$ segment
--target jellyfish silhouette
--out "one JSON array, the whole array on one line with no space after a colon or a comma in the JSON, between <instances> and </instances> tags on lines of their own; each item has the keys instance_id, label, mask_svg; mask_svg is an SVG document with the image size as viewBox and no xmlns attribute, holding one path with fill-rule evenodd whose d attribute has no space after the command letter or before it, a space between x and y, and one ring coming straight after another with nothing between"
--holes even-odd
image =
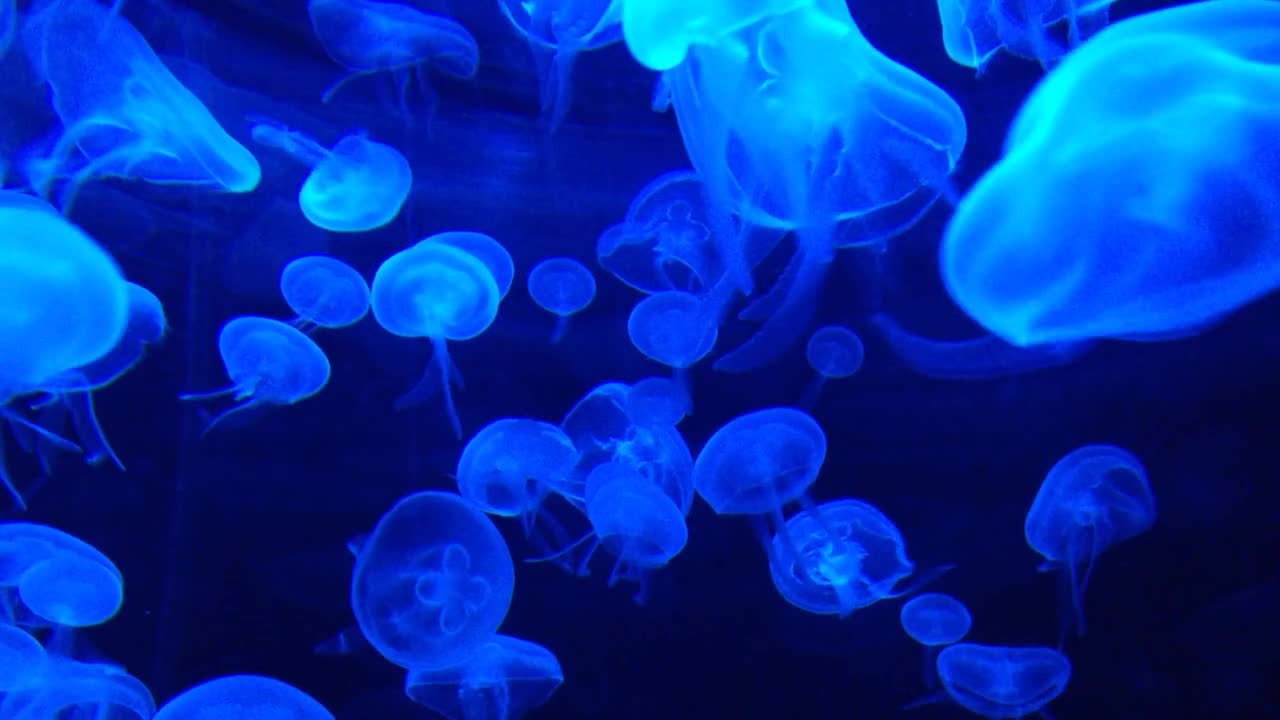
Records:
<instances>
[{"instance_id":1,"label":"jellyfish silhouette","mask_svg":"<svg viewBox=\"0 0 1280 720\"><path fill-rule=\"evenodd\" d=\"M333 720L333 715L312 697L291 685L273 678L253 675L235 675L216 678L187 689L167 702L154 716L154 720L233 720L237 718L253 718L257 720Z\"/></svg>"},{"instance_id":2,"label":"jellyfish silhouette","mask_svg":"<svg viewBox=\"0 0 1280 720\"><path fill-rule=\"evenodd\" d=\"M1024 0L937 0L945 49L952 61L983 73L994 56L1002 49L1019 56L1038 61L1046 69L1109 22L1111 0L1037 0L1031 3ZM1050 35L1051 26L1065 22L1068 31L1064 42Z\"/></svg>"},{"instance_id":3,"label":"jellyfish silhouette","mask_svg":"<svg viewBox=\"0 0 1280 720\"><path fill-rule=\"evenodd\" d=\"M35 674L20 686L5 694L0 703L0 716L10 720L44 720L69 717L108 718L115 720L151 720L156 712L154 700L146 686L121 668L114 664L81 662L65 657L50 655Z\"/></svg>"},{"instance_id":4,"label":"jellyfish silhouette","mask_svg":"<svg viewBox=\"0 0 1280 720\"><path fill-rule=\"evenodd\" d=\"M235 404L213 417L205 426L203 433L207 434L219 424L235 414L272 405L291 405L314 395L324 388L330 378L330 364L325 354L313 340L291 325L272 319L254 316L240 316L225 323L219 335L219 351L232 384L226 388L202 393L189 393L178 396L183 400L200 401L232 395Z\"/></svg>"},{"instance_id":5,"label":"jellyfish silhouette","mask_svg":"<svg viewBox=\"0 0 1280 720\"><path fill-rule=\"evenodd\" d=\"M280 275L280 290L287 303L296 314L293 325L305 331L308 327L340 328L356 323L368 313L371 301L369 285L359 273L349 265L335 258L319 255L298 257L287 264Z\"/></svg>"},{"instance_id":6,"label":"jellyfish silhouette","mask_svg":"<svg viewBox=\"0 0 1280 720\"><path fill-rule=\"evenodd\" d=\"M937 657L937 671L945 692L951 701L978 715L989 718L1022 718L1039 712L1062 693L1070 679L1072 665L1064 654L1052 648L991 646L960 643L945 647Z\"/></svg>"},{"instance_id":7,"label":"jellyfish silhouette","mask_svg":"<svg viewBox=\"0 0 1280 720\"><path fill-rule=\"evenodd\" d=\"M679 382L687 387L687 370L708 354L714 346L718 336L717 318L713 307L696 296L682 291L665 291L648 296L634 306L628 318L627 331L633 346L648 358L673 368Z\"/></svg>"},{"instance_id":8,"label":"jellyfish silhouette","mask_svg":"<svg viewBox=\"0 0 1280 720\"><path fill-rule=\"evenodd\" d=\"M539 307L557 316L557 323L551 337L552 344L559 342L568 330L569 318L585 309L594 300L596 293L596 283L594 277L586 267L572 258L558 257L543 260L533 267L529 274L527 283L530 296Z\"/></svg>"},{"instance_id":9,"label":"jellyfish silhouette","mask_svg":"<svg viewBox=\"0 0 1280 720\"><path fill-rule=\"evenodd\" d=\"M408 669L437 669L458 665L493 637L508 611L514 584L514 568L508 548L492 522L474 505L455 494L428 491L414 494L401 500L383 516L358 553L351 586L351 605L362 633L378 652L393 663Z\"/></svg>"},{"instance_id":10,"label":"jellyfish silhouette","mask_svg":"<svg viewBox=\"0 0 1280 720\"><path fill-rule=\"evenodd\" d=\"M28 684L37 676L47 659L45 650L32 634L16 626L8 624L0 624L0 694L5 693Z\"/></svg>"},{"instance_id":11,"label":"jellyfish silhouette","mask_svg":"<svg viewBox=\"0 0 1280 720\"><path fill-rule=\"evenodd\" d=\"M936 340L917 335L904 328L891 316L879 313L871 317L871 322L897 358L912 371L923 376L939 379L971 380L1007 377L1067 365L1091 350L1095 344L1089 341L1053 343L1024 347L1015 346L993 335L960 341Z\"/></svg>"},{"instance_id":12,"label":"jellyfish silhouette","mask_svg":"<svg viewBox=\"0 0 1280 720\"><path fill-rule=\"evenodd\" d=\"M54 626L79 628L102 624L116 615L123 602L123 577L113 562L94 547L69 534L48 526L28 523L0 524L0 559L4 570L0 577L0 601L6 622L34 628Z\"/></svg>"},{"instance_id":13,"label":"jellyfish silhouette","mask_svg":"<svg viewBox=\"0 0 1280 720\"><path fill-rule=\"evenodd\" d=\"M807 413L791 408L769 408L738 416L718 429L699 452L694 465L693 484L696 491L718 514L770 515L782 527L782 509L785 504L801 500L810 486L815 482L826 455L827 441L821 426Z\"/></svg>"},{"instance_id":14,"label":"jellyfish silhouette","mask_svg":"<svg viewBox=\"0 0 1280 720\"><path fill-rule=\"evenodd\" d=\"M485 512L503 517L522 517L526 532L530 531L543 499L557 487L564 486L574 471L580 455L572 442L559 427L542 421L520 418L504 418L489 424L476 433L463 449L457 465L456 474L460 494Z\"/></svg>"},{"instance_id":15,"label":"jellyfish silhouette","mask_svg":"<svg viewBox=\"0 0 1280 720\"><path fill-rule=\"evenodd\" d=\"M1156 516L1155 502L1145 468L1132 453L1111 445L1089 445L1074 450L1063 457L1048 472L1026 516L1024 530L1028 545L1047 560L1042 569L1059 569L1065 571L1077 634L1084 633L1083 596L1098 556L1110 546L1143 533L1153 526Z\"/></svg>"},{"instance_id":16,"label":"jellyfish silhouette","mask_svg":"<svg viewBox=\"0 0 1280 720\"><path fill-rule=\"evenodd\" d=\"M687 391L681 384L669 378L659 377L649 377L632 384L626 395L625 411L628 418L637 425L648 427L674 427L692 412L692 403Z\"/></svg>"},{"instance_id":17,"label":"jellyfish silhouette","mask_svg":"<svg viewBox=\"0 0 1280 720\"><path fill-rule=\"evenodd\" d=\"M936 687L937 681L936 659L941 647L959 642L967 635L972 626L972 617L966 606L954 597L939 593L923 593L904 603L900 611L900 622L906 634L924 647L922 666L926 686L930 689Z\"/></svg>"},{"instance_id":18,"label":"jellyfish silhouette","mask_svg":"<svg viewBox=\"0 0 1280 720\"><path fill-rule=\"evenodd\" d=\"M435 711L449 720L514 720L544 703L564 681L563 671L555 655L543 646L521 639L503 635L496 635L480 646L471 657L459 665L438 669L411 669L406 677L405 691L410 699Z\"/></svg>"},{"instance_id":19,"label":"jellyfish silhouette","mask_svg":"<svg viewBox=\"0 0 1280 720\"><path fill-rule=\"evenodd\" d=\"M827 380L845 378L853 375L861 368L865 351L862 341L856 333L846 327L830 325L819 328L811 335L806 347L806 358L810 366L817 374L816 378L811 382L801 398L800 407L812 408L816 403Z\"/></svg>"}]
</instances>

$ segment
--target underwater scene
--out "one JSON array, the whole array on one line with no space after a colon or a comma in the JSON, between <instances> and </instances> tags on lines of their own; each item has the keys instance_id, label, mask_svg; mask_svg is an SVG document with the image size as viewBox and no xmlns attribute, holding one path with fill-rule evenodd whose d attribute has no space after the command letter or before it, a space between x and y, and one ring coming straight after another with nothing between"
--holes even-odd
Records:
<instances>
[{"instance_id":1,"label":"underwater scene","mask_svg":"<svg viewBox=\"0 0 1280 720\"><path fill-rule=\"evenodd\" d=\"M1280 720L1280 265L1280 0L0 0L0 720L843 720L847 719Z\"/></svg>"}]
</instances>

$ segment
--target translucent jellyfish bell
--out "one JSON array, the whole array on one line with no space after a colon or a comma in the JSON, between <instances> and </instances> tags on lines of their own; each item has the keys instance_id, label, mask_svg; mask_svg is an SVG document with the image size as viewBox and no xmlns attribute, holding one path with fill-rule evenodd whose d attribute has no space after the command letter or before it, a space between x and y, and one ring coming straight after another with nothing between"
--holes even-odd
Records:
<instances>
[{"instance_id":1,"label":"translucent jellyfish bell","mask_svg":"<svg viewBox=\"0 0 1280 720\"><path fill-rule=\"evenodd\" d=\"M589 269L575 259L564 257L556 257L543 260L533 267L528 276L527 285L531 297L541 308L557 316L558 320L551 338L552 343L559 342L567 332L569 317L582 311L594 300L596 293L596 281Z\"/></svg>"},{"instance_id":2,"label":"translucent jellyfish bell","mask_svg":"<svg viewBox=\"0 0 1280 720\"><path fill-rule=\"evenodd\" d=\"M495 239L487 234L469 231L449 231L431 235L420 243L441 243L464 251L482 262L491 273L499 290L500 300L507 296L514 280L514 263L509 252Z\"/></svg>"},{"instance_id":3,"label":"translucent jellyfish bell","mask_svg":"<svg viewBox=\"0 0 1280 720\"><path fill-rule=\"evenodd\" d=\"M48 720L52 718L109 718L113 720L152 720L156 710L153 697L145 685L116 665L82 662L63 657L51 656L41 666L38 674L4 696L0 703L0 716L8 720Z\"/></svg>"},{"instance_id":4,"label":"translucent jellyfish bell","mask_svg":"<svg viewBox=\"0 0 1280 720\"><path fill-rule=\"evenodd\" d=\"M272 678L253 675L236 675L216 678L190 688L168 701L154 716L154 720L261 720L333 720L333 715L312 697L291 685Z\"/></svg>"},{"instance_id":5,"label":"translucent jellyfish bell","mask_svg":"<svg viewBox=\"0 0 1280 720\"><path fill-rule=\"evenodd\" d=\"M472 656L459 665L438 669L411 669L406 677L405 691L410 699L435 711L449 720L514 720L544 703L564 681L563 671L555 655L541 645L505 635L496 635L478 647Z\"/></svg>"},{"instance_id":6,"label":"translucent jellyfish bell","mask_svg":"<svg viewBox=\"0 0 1280 720\"><path fill-rule=\"evenodd\" d=\"M1156 518L1155 502L1145 469L1133 453L1111 445L1089 445L1077 449L1062 457L1048 472L1026 516L1024 530L1028 545L1047 560L1044 568L1065 569L1078 634L1084 633L1084 616L1082 599L1098 556L1110 546L1143 533L1152 527Z\"/></svg>"},{"instance_id":7,"label":"translucent jellyfish bell","mask_svg":"<svg viewBox=\"0 0 1280 720\"><path fill-rule=\"evenodd\" d=\"M123 577L113 562L94 547L62 531L42 525L25 523L0 524L0 588L4 589L4 611L9 621L36 627L53 625L67 627L88 627L103 623L115 616L123 603Z\"/></svg>"},{"instance_id":8,"label":"translucent jellyfish bell","mask_svg":"<svg viewBox=\"0 0 1280 720\"><path fill-rule=\"evenodd\" d=\"M555 488L565 485L572 474L579 459L579 453L571 441L559 427L537 420L518 418L506 418L491 423L476 433L464 448L458 462L456 475L460 494L486 512L505 517L523 517L528 531L543 499Z\"/></svg>"},{"instance_id":9,"label":"translucent jellyfish bell","mask_svg":"<svg viewBox=\"0 0 1280 720\"><path fill-rule=\"evenodd\" d=\"M356 323L368 313L371 301L369 285L355 269L338 259L326 256L315 255L296 258L285 266L280 279L280 289L287 303L297 316L293 324L301 329L311 325L329 328L340 328Z\"/></svg>"},{"instance_id":10,"label":"translucent jellyfish bell","mask_svg":"<svg viewBox=\"0 0 1280 720\"><path fill-rule=\"evenodd\" d=\"M0 695L27 684L40 673L47 658L45 650L32 634L14 625L0 623Z\"/></svg>"},{"instance_id":11,"label":"translucent jellyfish bell","mask_svg":"<svg viewBox=\"0 0 1280 720\"><path fill-rule=\"evenodd\" d=\"M802 407L811 408L815 405L822 388L827 380L845 378L853 375L861 368L864 357L864 346L859 336L847 327L831 325L819 328L811 335L806 347L806 358L810 366L817 374L817 378L810 385L800 403Z\"/></svg>"},{"instance_id":12,"label":"translucent jellyfish bell","mask_svg":"<svg viewBox=\"0 0 1280 720\"><path fill-rule=\"evenodd\" d=\"M353 233L366 232L385 226L399 214L412 186L412 169L403 155L394 148L371 140L363 134L346 135L328 150L302 133L265 122L253 125L252 136L256 142L285 151L313 168L299 190L299 207L308 220L317 227L334 232Z\"/></svg>"},{"instance_id":13,"label":"translucent jellyfish bell","mask_svg":"<svg viewBox=\"0 0 1280 720\"><path fill-rule=\"evenodd\" d=\"M759 410L734 418L715 432L697 455L693 473L693 487L717 514L771 515L780 520L782 507L787 503L802 499L808 489L816 480L827 450L827 440L821 427L809 414L796 409L780 407Z\"/></svg>"},{"instance_id":14,"label":"translucent jellyfish bell","mask_svg":"<svg viewBox=\"0 0 1280 720\"><path fill-rule=\"evenodd\" d=\"M632 384L626 396L625 412L634 424L645 426L676 426L688 415L692 412L692 402L686 388L679 383L669 378L659 377L649 377Z\"/></svg>"},{"instance_id":15,"label":"translucent jellyfish bell","mask_svg":"<svg viewBox=\"0 0 1280 720\"><path fill-rule=\"evenodd\" d=\"M965 637L972 626L972 617L966 606L954 597L940 593L926 593L917 596L905 603L900 611L900 621L905 632L915 641L926 646L946 645L958 642Z\"/></svg>"},{"instance_id":16,"label":"translucent jellyfish bell","mask_svg":"<svg viewBox=\"0 0 1280 720\"><path fill-rule=\"evenodd\" d=\"M695 364L709 353L714 346L718 335L718 319L713 308L694 295L680 291L666 291L646 297L634 306L628 318L627 331L633 346L650 359L678 370L684 370Z\"/></svg>"},{"instance_id":17,"label":"translucent jellyfish bell","mask_svg":"<svg viewBox=\"0 0 1280 720\"><path fill-rule=\"evenodd\" d=\"M180 394L180 399L199 401L231 395L237 403L210 419L204 430L205 434L232 414L270 405L290 405L315 395L327 384L330 376L330 364L326 355L312 339L291 325L272 319L254 316L241 316L228 321L219 334L219 351L232 385L213 392Z\"/></svg>"},{"instance_id":18,"label":"translucent jellyfish bell","mask_svg":"<svg viewBox=\"0 0 1280 720\"><path fill-rule=\"evenodd\" d=\"M508 611L514 584L514 567L504 539L480 509L456 494L420 491L401 500L385 514L358 553L351 586L351 605L362 633L378 652L395 664L411 669L437 669L461 664L494 635Z\"/></svg>"},{"instance_id":19,"label":"translucent jellyfish bell","mask_svg":"<svg viewBox=\"0 0 1280 720\"><path fill-rule=\"evenodd\" d=\"M946 693L955 703L978 715L989 718L1021 718L1036 713L1062 693L1070 679L1071 665L1067 657L1057 650L1041 647L1005 647L961 643L945 647L937 657L937 672Z\"/></svg>"}]
</instances>

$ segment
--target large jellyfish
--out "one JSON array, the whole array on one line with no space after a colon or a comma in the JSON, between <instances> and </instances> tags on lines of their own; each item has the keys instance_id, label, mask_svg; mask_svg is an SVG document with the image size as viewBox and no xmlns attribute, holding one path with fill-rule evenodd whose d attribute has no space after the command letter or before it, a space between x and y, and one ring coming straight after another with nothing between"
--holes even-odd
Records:
<instances>
[{"instance_id":1,"label":"large jellyfish","mask_svg":"<svg viewBox=\"0 0 1280 720\"><path fill-rule=\"evenodd\" d=\"M1046 68L1108 23L1113 0L937 0L946 54L955 62L982 72L1001 48L1018 56L1038 61ZM1054 25L1066 24L1065 42L1050 34Z\"/></svg>"},{"instance_id":2,"label":"large jellyfish","mask_svg":"<svg viewBox=\"0 0 1280 720\"><path fill-rule=\"evenodd\" d=\"M154 720L231 720L235 718L269 720L333 720L333 715L312 697L291 685L273 678L253 675L236 675L216 678L190 688L165 703L156 714Z\"/></svg>"},{"instance_id":3,"label":"large jellyfish","mask_svg":"<svg viewBox=\"0 0 1280 720\"><path fill-rule=\"evenodd\" d=\"M48 526L28 523L9 523L0 526L0 609L2 622L35 628L52 626L83 627L98 625L116 616L123 602L123 577L114 563L100 551L76 537Z\"/></svg>"}]
</instances>

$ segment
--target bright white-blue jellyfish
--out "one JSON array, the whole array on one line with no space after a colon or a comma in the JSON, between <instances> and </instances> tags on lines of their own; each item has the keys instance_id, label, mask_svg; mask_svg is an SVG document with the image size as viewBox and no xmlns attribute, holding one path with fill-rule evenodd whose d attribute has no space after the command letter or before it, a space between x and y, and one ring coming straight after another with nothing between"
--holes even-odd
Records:
<instances>
[{"instance_id":1,"label":"bright white-blue jellyfish","mask_svg":"<svg viewBox=\"0 0 1280 720\"><path fill-rule=\"evenodd\" d=\"M569 437L557 426L542 421L524 418L504 418L489 424L476 433L463 448L455 473L460 494L485 512L504 517L518 517L522 519L526 533L530 532L544 499L555 490L570 483L580 456Z\"/></svg>"},{"instance_id":2,"label":"bright white-blue jellyfish","mask_svg":"<svg viewBox=\"0 0 1280 720\"><path fill-rule=\"evenodd\" d=\"M527 285L530 296L538 306L557 317L557 322L551 337L551 343L558 343L569 329L569 318L585 309L594 300L597 290L594 275L581 263L567 256L544 259L532 268L527 279Z\"/></svg>"},{"instance_id":3,"label":"bright white-blue jellyfish","mask_svg":"<svg viewBox=\"0 0 1280 720\"><path fill-rule=\"evenodd\" d=\"M976 69L981 74L1001 48L1018 56L1037 61L1046 68L1107 24L1113 0L1038 0L1034 3L1023 0L937 0L944 44L949 57L956 63ZM1055 26L1065 26L1063 33L1054 33Z\"/></svg>"},{"instance_id":4,"label":"bright white-blue jellyfish","mask_svg":"<svg viewBox=\"0 0 1280 720\"><path fill-rule=\"evenodd\" d=\"M969 711L983 717L996 719L1021 718L1043 712L1044 706L1056 699L1066 688L1072 672L1071 663L1059 650L1043 647L1008 647L961 643L948 646L939 653L936 664L937 673L947 698Z\"/></svg>"},{"instance_id":5,"label":"bright white-blue jellyfish","mask_svg":"<svg viewBox=\"0 0 1280 720\"><path fill-rule=\"evenodd\" d=\"M367 232L389 224L400 212L412 186L412 169L403 155L391 146L376 142L361 133L345 135L331 148L327 149L302 133L268 122L259 122L252 127L252 137L257 142L286 152L312 168L299 190L298 204L305 217L317 227L334 232L352 233Z\"/></svg>"},{"instance_id":6,"label":"bright white-blue jellyfish","mask_svg":"<svg viewBox=\"0 0 1280 720\"><path fill-rule=\"evenodd\" d=\"M114 563L96 548L73 536L49 526L27 523L8 523L0 526L0 621L30 628L55 627L81 628L102 624L116 615L123 602L123 577Z\"/></svg>"},{"instance_id":7,"label":"bright white-blue jellyfish","mask_svg":"<svg viewBox=\"0 0 1280 720\"><path fill-rule=\"evenodd\" d=\"M389 661L407 669L436 669L459 665L476 652L482 644L491 640L508 612L514 585L514 567L507 545L489 518L476 506L456 494L428 491L404 497L381 518L373 532L359 547L351 587L351 605L361 631L370 644Z\"/></svg>"},{"instance_id":8,"label":"bright white-blue jellyfish","mask_svg":"<svg viewBox=\"0 0 1280 720\"><path fill-rule=\"evenodd\" d=\"M47 720L51 718L109 718L113 720L151 720L156 712L154 699L144 684L117 665L108 663L83 662L51 654L35 674L20 686L5 694L0 703L0 716L8 720Z\"/></svg>"},{"instance_id":9,"label":"bright white-blue jellyfish","mask_svg":"<svg viewBox=\"0 0 1280 720\"><path fill-rule=\"evenodd\" d=\"M805 391L800 402L800 406L811 409L817 402L823 388L828 380L846 378L855 374L862 368L865 352L863 342L859 336L847 327L836 325L829 325L818 328L810 337L805 352L808 363L817 375Z\"/></svg>"},{"instance_id":10,"label":"bright white-blue jellyfish","mask_svg":"<svg viewBox=\"0 0 1280 720\"><path fill-rule=\"evenodd\" d=\"M276 679L257 675L235 675L216 678L187 689L164 704L154 716L155 720L333 720L333 716L324 706L307 694L291 685Z\"/></svg>"},{"instance_id":11,"label":"bright white-blue jellyfish","mask_svg":"<svg viewBox=\"0 0 1280 720\"><path fill-rule=\"evenodd\" d=\"M901 326L895 319L883 312L869 318L896 358L915 373L936 379L973 380L1007 377L1067 365L1091 350L1095 344L1089 341L1051 343L1024 347L1015 346L993 335L958 341L937 340L918 335Z\"/></svg>"},{"instance_id":12,"label":"bright white-blue jellyfish","mask_svg":"<svg viewBox=\"0 0 1280 720\"><path fill-rule=\"evenodd\" d=\"M304 331L312 327L339 328L351 325L364 318L369 311L371 302L369 285L357 271L345 262L328 256L312 255L296 258L288 263L283 270L280 279L280 290L286 302L296 315L292 324Z\"/></svg>"},{"instance_id":13,"label":"bright white-blue jellyfish","mask_svg":"<svg viewBox=\"0 0 1280 720\"><path fill-rule=\"evenodd\" d=\"M1089 445L1074 450L1063 457L1048 472L1026 516L1024 530L1028 545L1046 559L1043 568L1064 571L1077 634L1084 633L1083 597L1098 557L1110 546L1146 532L1156 521L1156 506L1146 471L1136 455L1112 445Z\"/></svg>"},{"instance_id":14,"label":"bright white-blue jellyfish","mask_svg":"<svg viewBox=\"0 0 1280 720\"><path fill-rule=\"evenodd\" d=\"M565 680L559 661L549 649L532 642L504 635L494 635L461 664L439 669L411 669L405 679L405 694L415 702L431 709L450 720L515 720L545 702Z\"/></svg>"},{"instance_id":15,"label":"bright white-blue jellyfish","mask_svg":"<svg viewBox=\"0 0 1280 720\"><path fill-rule=\"evenodd\" d=\"M905 633L915 641L924 646L923 659L923 676L927 687L932 690L937 684L936 658L941 647L959 642L967 635L972 626L972 617L967 607L959 600L949 595L940 593L923 593L904 603L900 611L900 622Z\"/></svg>"},{"instance_id":16,"label":"bright white-blue jellyfish","mask_svg":"<svg viewBox=\"0 0 1280 720\"><path fill-rule=\"evenodd\" d=\"M228 321L222 328L219 337L219 352L232 385L213 391L179 395L182 400L200 401L230 396L236 403L211 418L202 432L207 433L232 415L273 405L292 405L316 394L327 385L331 370L327 356L312 339L293 326L277 320L254 316L241 316Z\"/></svg>"},{"instance_id":17,"label":"bright white-blue jellyfish","mask_svg":"<svg viewBox=\"0 0 1280 720\"><path fill-rule=\"evenodd\" d=\"M176 79L133 26L94 0L41 0L23 26L23 42L37 76L49 86L52 105L64 130L50 151L27 162L28 179L41 195L49 196L56 182L64 181L57 203L66 212L82 184L97 177L120 177L154 183L205 187L233 193L250 192L258 186L262 173L254 156L226 132L199 99Z\"/></svg>"}]
</instances>

